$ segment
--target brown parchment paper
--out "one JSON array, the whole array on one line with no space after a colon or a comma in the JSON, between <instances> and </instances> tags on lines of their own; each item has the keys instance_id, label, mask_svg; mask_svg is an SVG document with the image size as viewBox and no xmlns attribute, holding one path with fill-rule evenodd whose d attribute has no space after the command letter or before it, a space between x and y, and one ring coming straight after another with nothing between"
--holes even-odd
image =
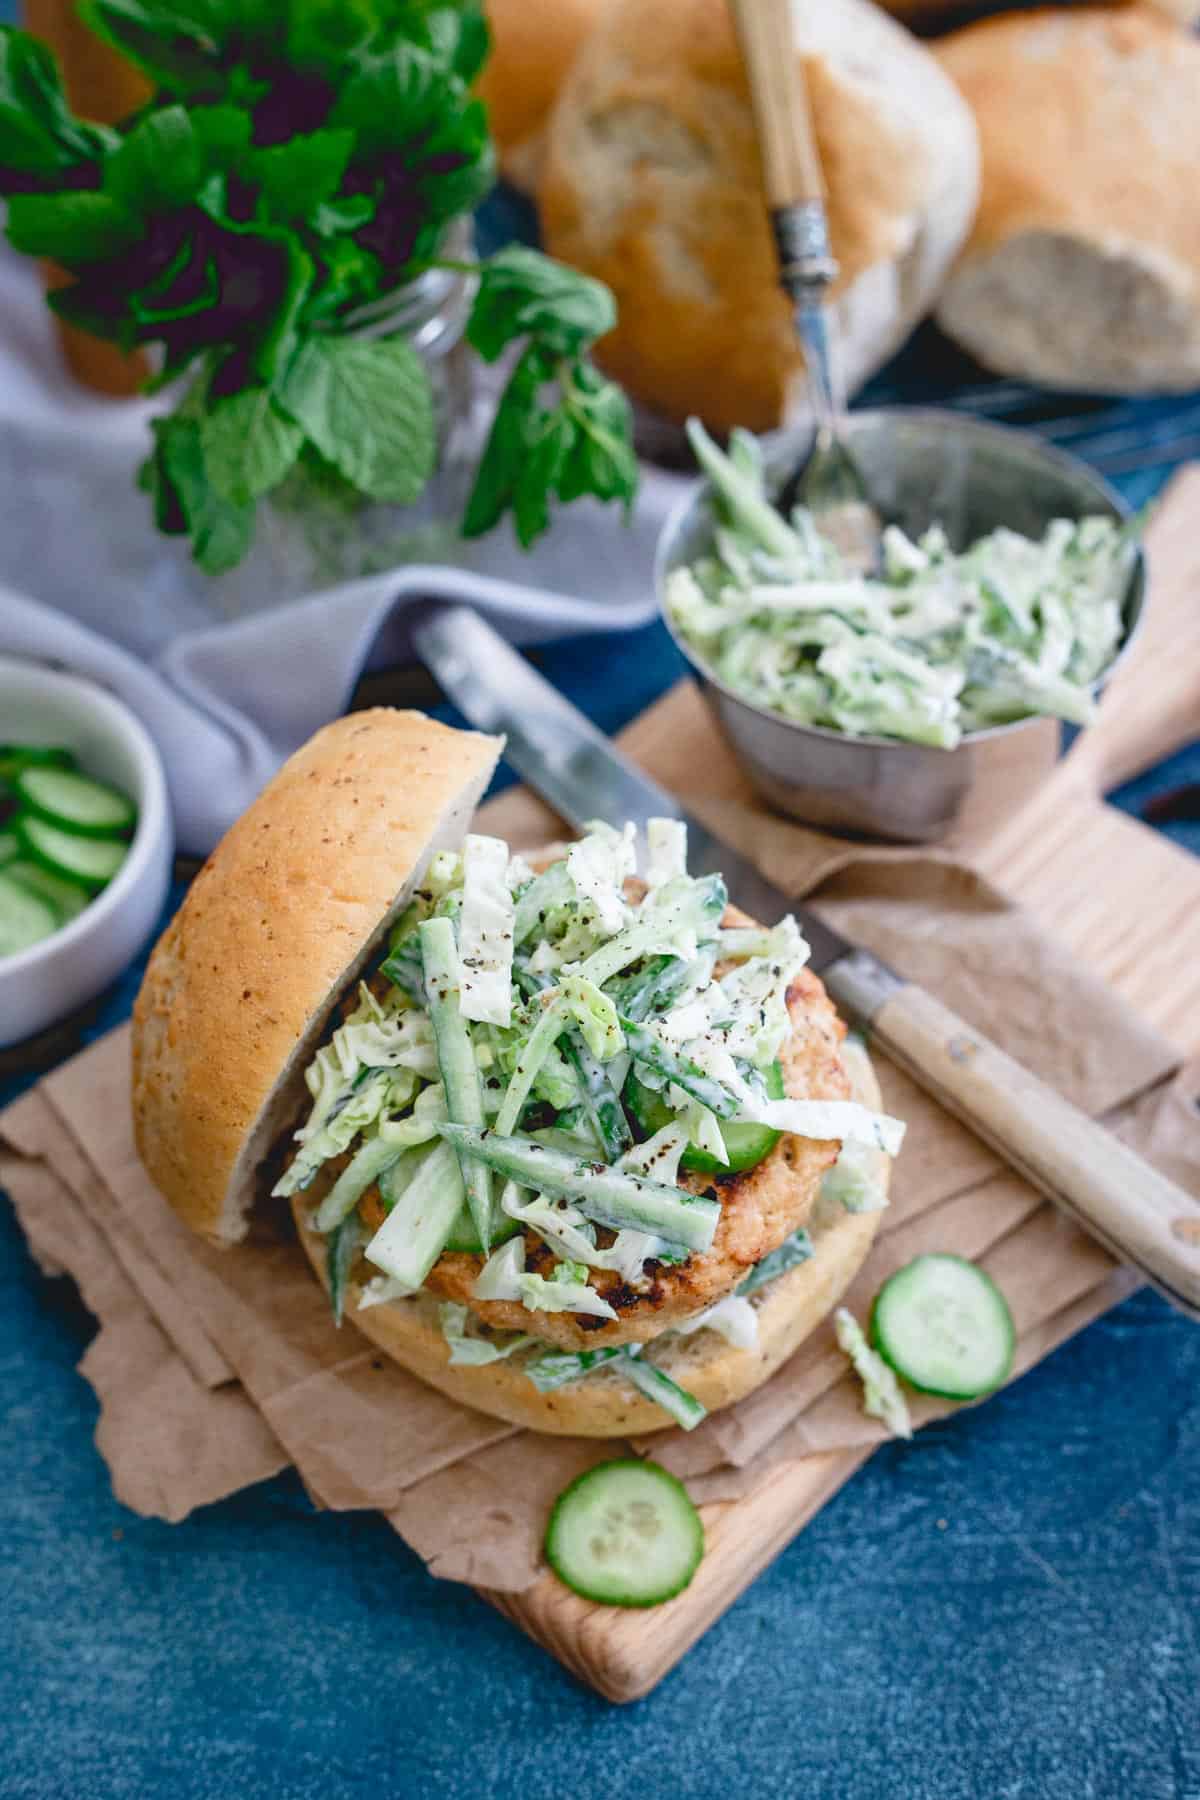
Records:
<instances>
[{"instance_id":1,"label":"brown parchment paper","mask_svg":"<svg viewBox=\"0 0 1200 1800\"><path fill-rule=\"evenodd\" d=\"M1 1174L38 1260L76 1279L100 1326L81 1366L101 1401L97 1442L120 1498L136 1510L172 1519L293 1462L315 1502L334 1509L379 1508L435 1574L499 1591L520 1592L538 1577L541 1532L551 1499L577 1472L615 1451L613 1444L537 1437L454 1404L394 1366L348 1325L336 1330L285 1214L265 1208L247 1245L218 1253L191 1237L149 1183L134 1153L129 1122L128 1030L119 1030L60 1068L0 1117ZM1200 1067L1180 1072L1178 1055L983 878L946 855L852 847L770 816L754 801L689 686L670 694L626 734L631 751L790 894L812 895L833 922L930 988L1092 1115L1105 1118L1185 1186L1200 1194ZM1135 1281L894 1067L878 1064L886 1106L910 1122L881 1233L847 1300L861 1316L884 1277L923 1249L953 1250L980 1260L1004 1288L1019 1327L1018 1374L1131 1290ZM734 1500L753 1491L783 1461L840 1451L839 1480L883 1438L826 1325L760 1390L689 1435L671 1429L637 1443L684 1476L697 1500ZM562 834L556 820L525 791L513 791L484 809L486 824L529 849ZM916 1400L917 1424L948 1410L941 1402Z\"/></svg>"}]
</instances>

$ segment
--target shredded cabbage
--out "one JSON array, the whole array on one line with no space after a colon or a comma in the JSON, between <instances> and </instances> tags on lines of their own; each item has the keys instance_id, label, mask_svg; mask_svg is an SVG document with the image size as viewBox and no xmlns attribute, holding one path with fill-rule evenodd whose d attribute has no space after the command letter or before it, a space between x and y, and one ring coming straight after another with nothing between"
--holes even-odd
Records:
<instances>
[{"instance_id":1,"label":"shredded cabbage","mask_svg":"<svg viewBox=\"0 0 1200 1800\"><path fill-rule=\"evenodd\" d=\"M515 906L508 882L509 849L501 839L469 834L465 841L463 857L463 903L459 930L460 1010L466 1019L508 1027L512 1009L512 970Z\"/></svg>"},{"instance_id":2,"label":"shredded cabbage","mask_svg":"<svg viewBox=\"0 0 1200 1800\"><path fill-rule=\"evenodd\" d=\"M679 1323L675 1328L680 1335L690 1335L702 1329L711 1329L736 1348L751 1349L758 1344L758 1315L750 1301L739 1293L726 1296L703 1311Z\"/></svg>"},{"instance_id":3,"label":"shredded cabbage","mask_svg":"<svg viewBox=\"0 0 1200 1800\"><path fill-rule=\"evenodd\" d=\"M565 973L559 985L559 991L567 1010L575 1018L591 1053L601 1061L607 1061L620 1054L625 1045L614 1002L601 988L581 975Z\"/></svg>"},{"instance_id":4,"label":"shredded cabbage","mask_svg":"<svg viewBox=\"0 0 1200 1800\"><path fill-rule=\"evenodd\" d=\"M839 1346L849 1358L864 1387L864 1411L880 1419L893 1434L906 1439L913 1436L913 1428L907 1405L894 1372L878 1353L871 1348L861 1328L848 1309L841 1307L835 1314L835 1332Z\"/></svg>"},{"instance_id":5,"label":"shredded cabbage","mask_svg":"<svg viewBox=\"0 0 1200 1800\"><path fill-rule=\"evenodd\" d=\"M491 1253L476 1279L473 1289L474 1295L481 1300L514 1301L520 1299L519 1279L524 1271L524 1246L521 1238L517 1237L508 1240Z\"/></svg>"},{"instance_id":6,"label":"shredded cabbage","mask_svg":"<svg viewBox=\"0 0 1200 1800\"><path fill-rule=\"evenodd\" d=\"M470 1313L466 1305L448 1302L439 1306L439 1320L443 1336L450 1350L450 1365L455 1366L482 1366L507 1358L537 1342L533 1337L523 1334L503 1334L491 1338L469 1334Z\"/></svg>"},{"instance_id":7,"label":"shredded cabbage","mask_svg":"<svg viewBox=\"0 0 1200 1800\"><path fill-rule=\"evenodd\" d=\"M289 1196L307 1187L328 1160L344 1153L356 1137L377 1122L390 1093L390 1081L386 1070L368 1074L363 1071L358 1085L350 1084L331 1107L319 1129L308 1132L292 1162L275 1184L272 1193L276 1196Z\"/></svg>"},{"instance_id":8,"label":"shredded cabbage","mask_svg":"<svg viewBox=\"0 0 1200 1800\"><path fill-rule=\"evenodd\" d=\"M360 1290L356 1310L364 1310L375 1306L410 1297L419 1290L411 1287L394 1277L381 1275L375 1275Z\"/></svg>"},{"instance_id":9,"label":"shredded cabbage","mask_svg":"<svg viewBox=\"0 0 1200 1800\"><path fill-rule=\"evenodd\" d=\"M574 1312L615 1320L618 1316L602 1295L588 1285L586 1265L580 1262L559 1261L550 1279L526 1272L523 1240L518 1237L509 1240L490 1256L476 1280L473 1291L477 1299L518 1301L532 1311Z\"/></svg>"},{"instance_id":10,"label":"shredded cabbage","mask_svg":"<svg viewBox=\"0 0 1200 1800\"><path fill-rule=\"evenodd\" d=\"M619 1317L608 1301L587 1283L587 1265L571 1262L558 1262L550 1279L533 1274L522 1274L519 1285L521 1302L532 1311L567 1312L595 1316L614 1321Z\"/></svg>"},{"instance_id":11,"label":"shredded cabbage","mask_svg":"<svg viewBox=\"0 0 1200 1800\"><path fill-rule=\"evenodd\" d=\"M764 1124L778 1130L813 1139L834 1139L859 1143L893 1157L899 1154L906 1128L903 1121L871 1110L854 1101L821 1101L759 1099L738 1115L739 1120Z\"/></svg>"},{"instance_id":12,"label":"shredded cabbage","mask_svg":"<svg viewBox=\"0 0 1200 1800\"><path fill-rule=\"evenodd\" d=\"M594 823L589 826L587 835L571 846L567 858L567 869L579 898L587 903L599 929L605 937L612 937L625 926L630 916L630 908L623 895L623 883L636 870L635 829L630 823L620 834L608 826Z\"/></svg>"},{"instance_id":13,"label":"shredded cabbage","mask_svg":"<svg viewBox=\"0 0 1200 1800\"><path fill-rule=\"evenodd\" d=\"M889 1204L879 1151L860 1141L850 1140L843 1142L836 1164L824 1174L821 1185L822 1197L839 1203L851 1213L865 1213L884 1210Z\"/></svg>"},{"instance_id":14,"label":"shredded cabbage","mask_svg":"<svg viewBox=\"0 0 1200 1800\"><path fill-rule=\"evenodd\" d=\"M935 524L916 543L895 525L883 533L883 568L878 579L856 573L818 533L810 515L798 508L789 527L768 500L761 470L739 453L725 457L694 420L688 426L698 456L713 483L724 518L710 553L668 577L666 606L682 636L724 681L753 703L805 724L953 748L966 732L1038 713L1085 724L1094 714L1093 687L1113 659L1124 634L1122 607L1134 551L1130 529L1104 516L1053 520L1039 541L1000 527L959 553L952 550L944 530Z\"/></svg>"},{"instance_id":15,"label":"shredded cabbage","mask_svg":"<svg viewBox=\"0 0 1200 1800\"><path fill-rule=\"evenodd\" d=\"M647 849L646 884L653 891L670 880L687 876L687 828L684 822L676 819L655 817L648 820L646 829Z\"/></svg>"}]
</instances>

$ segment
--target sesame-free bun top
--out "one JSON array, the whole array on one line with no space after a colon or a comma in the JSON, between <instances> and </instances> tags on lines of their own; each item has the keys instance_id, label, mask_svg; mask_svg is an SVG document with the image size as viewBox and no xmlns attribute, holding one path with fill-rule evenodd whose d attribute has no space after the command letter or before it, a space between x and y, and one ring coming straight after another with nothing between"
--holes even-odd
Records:
<instances>
[{"instance_id":1,"label":"sesame-free bun top","mask_svg":"<svg viewBox=\"0 0 1200 1800\"><path fill-rule=\"evenodd\" d=\"M417 712L377 709L350 715L326 727L292 756L217 846L152 955L134 1010L132 1103L136 1147L151 1178L188 1226L217 1244L233 1244L246 1234L261 1163L302 1102L303 1073L323 1034L331 1007L347 984L362 972L436 850L459 845L501 752L503 740L447 728Z\"/></svg>"}]
</instances>

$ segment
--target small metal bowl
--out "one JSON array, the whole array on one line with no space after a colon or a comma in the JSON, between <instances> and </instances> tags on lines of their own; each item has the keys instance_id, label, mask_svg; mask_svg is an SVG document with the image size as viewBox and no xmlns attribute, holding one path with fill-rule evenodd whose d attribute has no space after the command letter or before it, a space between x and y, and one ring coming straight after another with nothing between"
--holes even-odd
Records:
<instances>
[{"instance_id":1,"label":"small metal bowl","mask_svg":"<svg viewBox=\"0 0 1200 1800\"><path fill-rule=\"evenodd\" d=\"M1062 731L1057 721L1035 717L966 734L957 748L947 750L801 724L743 699L704 664L677 631L665 608L665 579L677 566L689 564L711 547L714 518L712 491L705 481L676 508L664 527L657 550L655 576L660 609L677 646L693 670L708 705L752 781L775 808L806 823L843 833L902 842L934 842L958 826L989 827L1018 810L1059 757ZM1001 524L1038 538L1053 518L1101 514L1124 520L1129 510L1119 495L1081 462L1022 433L948 411L896 409L852 413L846 421L848 440L880 514L916 536L934 522L943 524L954 548L961 549ZM770 483L777 490L805 455L812 431L783 432L765 442ZM1124 607L1125 632L1119 650L1096 689L1106 682L1135 639L1145 599L1145 564L1140 551L1131 569Z\"/></svg>"}]
</instances>

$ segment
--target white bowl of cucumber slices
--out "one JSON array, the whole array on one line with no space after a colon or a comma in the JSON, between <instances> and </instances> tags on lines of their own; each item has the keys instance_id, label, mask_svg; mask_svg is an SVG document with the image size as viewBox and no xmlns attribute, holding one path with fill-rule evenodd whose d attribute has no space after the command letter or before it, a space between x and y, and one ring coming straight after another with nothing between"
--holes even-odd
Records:
<instances>
[{"instance_id":1,"label":"white bowl of cucumber slices","mask_svg":"<svg viewBox=\"0 0 1200 1800\"><path fill-rule=\"evenodd\" d=\"M170 880L172 838L166 785L159 754L143 726L121 702L90 681L30 662L0 657L0 1047L18 1043L57 1021L99 994L141 950L161 913Z\"/></svg>"}]
</instances>

